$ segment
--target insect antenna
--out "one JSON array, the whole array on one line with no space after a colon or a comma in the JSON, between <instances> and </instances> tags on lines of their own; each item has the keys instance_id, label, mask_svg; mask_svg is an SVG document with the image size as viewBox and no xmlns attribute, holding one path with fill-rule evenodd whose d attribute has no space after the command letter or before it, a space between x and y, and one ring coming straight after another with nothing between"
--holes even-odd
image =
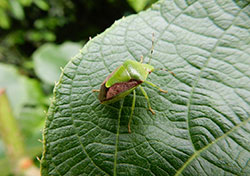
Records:
<instances>
[{"instance_id":1,"label":"insect antenna","mask_svg":"<svg viewBox=\"0 0 250 176\"><path fill-rule=\"evenodd\" d=\"M152 46L150 50L150 57L148 63L149 65L151 61L154 48L154 33L152 33Z\"/></svg>"}]
</instances>

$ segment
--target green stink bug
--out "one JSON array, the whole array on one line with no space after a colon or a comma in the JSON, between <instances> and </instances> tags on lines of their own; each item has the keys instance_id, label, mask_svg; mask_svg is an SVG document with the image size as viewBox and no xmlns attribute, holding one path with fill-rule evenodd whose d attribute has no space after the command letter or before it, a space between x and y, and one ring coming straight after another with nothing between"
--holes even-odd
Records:
<instances>
[{"instance_id":1,"label":"green stink bug","mask_svg":"<svg viewBox=\"0 0 250 176\"><path fill-rule=\"evenodd\" d=\"M101 85L100 90L92 90L95 92L99 91L99 95L98 98L102 104L110 104L122 99L133 91L134 96L133 99L131 110L131 112L128 124L128 129L129 133L131 133L130 124L132 120L133 113L135 106L135 99L136 95L135 90L138 86L140 88L147 101L149 110L150 110L152 114L156 114L155 113L152 109L147 94L143 88L141 86L142 83L146 83L152 86L157 88L162 92L167 93L167 91L163 90L154 84L146 80L149 74L154 71L154 67L152 65L143 63L143 57L141 57L141 61L139 62L131 60L127 60L120 66L116 69L109 75L106 78ZM153 52L153 39L152 42L151 55ZM175 73L171 72L170 73L174 75L174 74Z\"/></svg>"}]
</instances>

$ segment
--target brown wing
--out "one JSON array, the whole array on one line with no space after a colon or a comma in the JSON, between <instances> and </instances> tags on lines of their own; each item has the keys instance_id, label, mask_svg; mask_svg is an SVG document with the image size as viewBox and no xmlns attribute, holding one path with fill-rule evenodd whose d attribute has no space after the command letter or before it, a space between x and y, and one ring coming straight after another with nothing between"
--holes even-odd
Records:
<instances>
[{"instance_id":1,"label":"brown wing","mask_svg":"<svg viewBox=\"0 0 250 176\"><path fill-rule=\"evenodd\" d=\"M127 82L125 82L117 83L113 85L107 90L106 99L110 99L115 96L134 87L142 83L142 81L139 81L137 80L132 79Z\"/></svg>"}]
</instances>

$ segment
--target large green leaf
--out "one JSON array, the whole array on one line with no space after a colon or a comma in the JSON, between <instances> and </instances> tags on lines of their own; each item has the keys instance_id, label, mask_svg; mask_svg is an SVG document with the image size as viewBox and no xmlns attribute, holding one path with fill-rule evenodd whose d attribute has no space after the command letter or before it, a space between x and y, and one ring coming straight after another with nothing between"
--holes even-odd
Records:
<instances>
[{"instance_id":1,"label":"large green leaf","mask_svg":"<svg viewBox=\"0 0 250 176\"><path fill-rule=\"evenodd\" d=\"M250 23L249 15L250 7L247 1L217 0L172 0L158 2L150 9L144 12L124 18L118 21L110 28L89 42L75 58L66 66L54 91L54 97L48 113L44 135L44 153L42 163L42 175L133 175L247 175L250 171L250 68L250 37L249 33ZM166 68L173 71L176 77L163 71L155 71L147 78L164 89L168 90L168 94L161 93L157 89L144 85L156 114L153 116L146 108L146 101L141 92L137 89L136 106L131 127L132 133L128 133L127 125L132 101L132 94L127 97L122 101L110 106L105 106L99 103L97 95L91 91L98 88L107 75L127 59L139 60L142 54L147 62L150 54L152 32L155 34L155 44L151 64L157 68Z\"/></svg>"}]
</instances>

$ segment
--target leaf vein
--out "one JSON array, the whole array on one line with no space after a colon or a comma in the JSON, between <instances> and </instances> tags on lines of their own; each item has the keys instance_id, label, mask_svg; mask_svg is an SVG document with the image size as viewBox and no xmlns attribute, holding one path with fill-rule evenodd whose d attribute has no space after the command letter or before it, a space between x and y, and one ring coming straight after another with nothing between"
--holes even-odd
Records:
<instances>
[{"instance_id":1,"label":"leaf vein","mask_svg":"<svg viewBox=\"0 0 250 176\"><path fill-rule=\"evenodd\" d=\"M121 102L121 107L119 111L118 120L117 128L116 139L115 147L114 160L114 166L113 175L116 176L117 174L117 165L118 149L119 138L120 128L120 122L121 114L124 102L124 99L122 99Z\"/></svg>"},{"instance_id":2,"label":"leaf vein","mask_svg":"<svg viewBox=\"0 0 250 176\"><path fill-rule=\"evenodd\" d=\"M204 64L204 65L201 69L201 71L200 71L194 84L190 93L190 98L189 96L187 107L188 111L187 112L187 119L188 129L192 145L193 145L194 150L196 150L195 145L194 147L192 136L190 131L190 127L191 123L190 125L191 109L191 104L192 100L195 90L196 86L197 86L199 81L201 78L202 74L204 70L207 66L212 57L213 53L214 53L216 48L219 44L219 42L226 33L227 30L230 29L231 25L232 27L234 23L236 19L236 18L241 12L242 11L244 10L242 9L241 9L236 16L229 27L224 31L218 39L213 48L212 47L212 51L209 57Z\"/></svg>"},{"instance_id":3,"label":"leaf vein","mask_svg":"<svg viewBox=\"0 0 250 176\"><path fill-rule=\"evenodd\" d=\"M188 165L189 164L196 158L204 151L215 144L221 140L225 138L230 134L247 123L250 121L250 118L248 118L248 119L238 124L227 132L213 141L203 148L199 150L196 151L186 162L176 173L175 176L179 176L182 172Z\"/></svg>"}]
</instances>

